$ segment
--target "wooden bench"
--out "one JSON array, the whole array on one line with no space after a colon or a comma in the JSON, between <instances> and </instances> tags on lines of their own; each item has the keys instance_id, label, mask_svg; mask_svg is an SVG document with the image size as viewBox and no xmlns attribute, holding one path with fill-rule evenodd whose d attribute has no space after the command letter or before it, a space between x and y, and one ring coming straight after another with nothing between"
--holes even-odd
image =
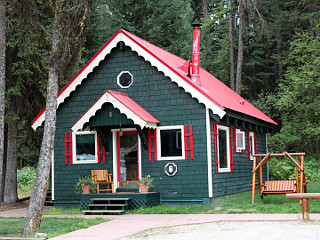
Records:
<instances>
[{"instance_id":1,"label":"wooden bench","mask_svg":"<svg viewBox=\"0 0 320 240\"><path fill-rule=\"evenodd\" d=\"M289 200L302 200L302 217L304 221L309 221L309 204L308 200L320 200L320 193L294 193L290 194L286 194L286 199Z\"/></svg>"},{"instance_id":2,"label":"wooden bench","mask_svg":"<svg viewBox=\"0 0 320 240\"><path fill-rule=\"evenodd\" d=\"M295 193L297 188L296 187L296 181L294 180L286 180L282 181L281 180L277 181L265 181L265 183L262 188L262 194L276 194L291 193Z\"/></svg>"},{"instance_id":3,"label":"wooden bench","mask_svg":"<svg viewBox=\"0 0 320 240\"><path fill-rule=\"evenodd\" d=\"M97 183L97 192L98 194L101 192L113 193L114 191L114 186L112 180L112 174L108 174L108 170L91 170L92 178L93 181ZM107 188L105 189L100 189L100 185L107 185Z\"/></svg>"}]
</instances>

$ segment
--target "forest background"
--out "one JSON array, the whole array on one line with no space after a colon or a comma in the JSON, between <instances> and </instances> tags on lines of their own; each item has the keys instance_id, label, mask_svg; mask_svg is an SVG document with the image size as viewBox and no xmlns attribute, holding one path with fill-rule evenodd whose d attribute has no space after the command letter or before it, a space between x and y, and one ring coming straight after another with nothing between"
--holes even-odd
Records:
<instances>
[{"instance_id":1,"label":"forest background","mask_svg":"<svg viewBox=\"0 0 320 240\"><path fill-rule=\"evenodd\" d=\"M60 90L108 40L118 29L122 28L158 46L187 60L192 57L192 23L197 22L202 23L200 65L257 107L279 124L272 135L268 136L269 150L275 152L306 152L307 156L320 157L320 27L320 0L237 0L111 0L107 1L96 0L92 6L89 29L86 41L75 69L71 68L64 74L65 78L59 82ZM42 130L32 131L31 122L44 107L48 80L49 62L53 28L55 1L33 0L8 0L6 11L6 68L4 152L2 174L4 183L8 165L16 160L18 168L37 165L42 136Z\"/></svg>"}]
</instances>

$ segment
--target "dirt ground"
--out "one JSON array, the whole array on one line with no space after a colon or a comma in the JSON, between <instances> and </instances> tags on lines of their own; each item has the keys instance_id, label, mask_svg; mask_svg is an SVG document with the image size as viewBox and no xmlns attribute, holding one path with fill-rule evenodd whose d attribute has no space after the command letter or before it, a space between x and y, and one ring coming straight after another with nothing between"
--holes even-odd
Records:
<instances>
[{"instance_id":1,"label":"dirt ground","mask_svg":"<svg viewBox=\"0 0 320 240\"><path fill-rule=\"evenodd\" d=\"M0 204L0 211L4 211L16 209L21 208L27 208L29 204L29 200L27 199L25 200L19 200L18 202L10 204Z\"/></svg>"},{"instance_id":2,"label":"dirt ground","mask_svg":"<svg viewBox=\"0 0 320 240\"><path fill-rule=\"evenodd\" d=\"M264 240L279 240L288 239L292 240L311 239L315 240L320 239L320 222L318 221L306 222L308 223L300 222L266 222L260 221L258 222L224 222L208 223L204 224L162 228L158 229L151 229L135 235L120 239L123 240L164 240L162 239L171 240L176 240L213 239L230 240L228 239L247 240L257 240L255 239Z\"/></svg>"}]
</instances>

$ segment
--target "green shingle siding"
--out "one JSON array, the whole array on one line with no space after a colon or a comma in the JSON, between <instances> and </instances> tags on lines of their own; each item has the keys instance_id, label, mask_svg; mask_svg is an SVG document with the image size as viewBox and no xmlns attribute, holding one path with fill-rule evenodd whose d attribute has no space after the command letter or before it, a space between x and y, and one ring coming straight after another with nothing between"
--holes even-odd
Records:
<instances>
[{"instance_id":1,"label":"green shingle siding","mask_svg":"<svg viewBox=\"0 0 320 240\"><path fill-rule=\"evenodd\" d=\"M172 161L178 165L178 174L173 177L168 177L164 172L163 167L169 161L149 161L147 149L141 148L142 176L149 175L155 178L155 191L161 192L161 198L199 199L208 198L206 143L205 107L165 76L149 63L128 48L124 51L113 50L88 77L59 107L57 114L57 125L55 143L55 201L78 201L80 196L74 193L74 188L79 176L91 175L90 169L108 169L112 174L112 147L107 156L106 163L64 165L64 132L70 132L73 125L102 94L107 89L125 93L160 121L160 126L177 125L193 125L194 159ZM129 71L133 76L133 84L127 89L120 88L117 84L117 76L122 71ZM101 119L99 115L108 109L102 109L96 118L91 119L92 124L98 124ZM148 131L144 130L146 137ZM108 136L111 143L111 136Z\"/></svg>"}]
</instances>

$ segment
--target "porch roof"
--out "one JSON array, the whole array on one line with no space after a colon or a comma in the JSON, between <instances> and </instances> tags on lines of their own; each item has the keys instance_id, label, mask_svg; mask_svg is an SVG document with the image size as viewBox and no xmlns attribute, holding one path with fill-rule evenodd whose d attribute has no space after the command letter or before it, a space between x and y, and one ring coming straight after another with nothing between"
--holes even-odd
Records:
<instances>
[{"instance_id":1,"label":"porch roof","mask_svg":"<svg viewBox=\"0 0 320 240\"><path fill-rule=\"evenodd\" d=\"M133 100L126 94L110 90L106 90L97 100L87 111L83 116L79 118L77 122L73 125L72 130L75 132L82 129L85 123L89 122L90 118L95 115L97 111L101 109L104 103L110 103L122 113L126 115L130 119L132 119L134 123L138 125L142 128L146 127L151 128L155 128L160 122L143 108Z\"/></svg>"}]
</instances>

